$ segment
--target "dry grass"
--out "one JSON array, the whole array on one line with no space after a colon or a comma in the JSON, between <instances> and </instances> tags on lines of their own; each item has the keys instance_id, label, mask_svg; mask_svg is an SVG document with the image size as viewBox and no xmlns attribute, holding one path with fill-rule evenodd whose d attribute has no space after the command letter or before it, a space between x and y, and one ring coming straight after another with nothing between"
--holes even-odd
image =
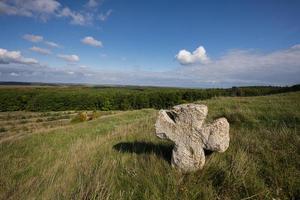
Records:
<instances>
[{"instance_id":1,"label":"dry grass","mask_svg":"<svg viewBox=\"0 0 300 200\"><path fill-rule=\"evenodd\" d=\"M74 124L72 123L81 122L76 120L81 111L73 111L51 112L44 112L40 113L36 112L15 111L17 112L6 112L0 113L0 143L11 140L21 138L27 135L43 132L46 132L52 130L56 130L62 127L68 126L72 126ZM104 116L120 113L116 111L87 111L85 112L94 117L90 120L100 117L106 117Z\"/></svg>"},{"instance_id":2,"label":"dry grass","mask_svg":"<svg viewBox=\"0 0 300 200\"><path fill-rule=\"evenodd\" d=\"M300 137L299 133L300 111L300 92L287 94L263 97L241 98L218 98L204 102L209 105L209 116L210 120L220 116L226 116L231 124L231 144L229 150L222 154L213 154L209 156L203 170L188 174L181 174L170 166L169 162L172 144L158 139L154 134L154 124L157 111L151 109L134 111L127 111L86 122L78 123L53 130L25 136L17 140L8 140L2 143L0 149L1 164L0 169L0 199L7 199L174 199L300 199Z\"/></svg>"}]
</instances>

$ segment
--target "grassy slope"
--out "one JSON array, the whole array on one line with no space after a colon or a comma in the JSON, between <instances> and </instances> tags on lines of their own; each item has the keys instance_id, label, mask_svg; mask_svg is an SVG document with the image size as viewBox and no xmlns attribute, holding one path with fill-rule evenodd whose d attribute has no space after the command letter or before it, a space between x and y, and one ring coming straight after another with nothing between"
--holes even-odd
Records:
<instances>
[{"instance_id":1,"label":"grassy slope","mask_svg":"<svg viewBox=\"0 0 300 200\"><path fill-rule=\"evenodd\" d=\"M81 122L80 116L84 116L83 113L87 113L89 117L94 119L100 117L105 117L107 115L115 114L122 111L71 111L49 112L33 112L16 111L12 112L0 112L0 144L8 140L13 140L27 136L30 134L45 132L49 132L50 130L59 129L65 126L71 126L75 124L73 123Z\"/></svg>"},{"instance_id":2,"label":"grassy slope","mask_svg":"<svg viewBox=\"0 0 300 200\"><path fill-rule=\"evenodd\" d=\"M230 148L223 154L216 153L209 156L204 169L195 173L183 175L171 168L169 163L172 144L158 139L154 134L155 110L128 111L92 121L78 124L45 133L36 134L2 143L0 147L0 199L38 198L49 199L193 199L239 199L252 197L247 199L267 199L276 198L285 199L300 198L300 136L299 132L300 116L300 92L270 96L245 98L217 98L203 102L209 106L209 120L222 116L227 117L231 124L231 141Z\"/></svg>"}]
</instances>

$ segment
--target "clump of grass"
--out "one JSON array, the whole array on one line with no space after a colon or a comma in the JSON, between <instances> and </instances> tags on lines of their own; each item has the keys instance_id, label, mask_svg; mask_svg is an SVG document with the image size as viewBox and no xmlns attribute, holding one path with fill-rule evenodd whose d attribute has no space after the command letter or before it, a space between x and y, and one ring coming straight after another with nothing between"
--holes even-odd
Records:
<instances>
[{"instance_id":1,"label":"clump of grass","mask_svg":"<svg viewBox=\"0 0 300 200\"><path fill-rule=\"evenodd\" d=\"M5 127L0 127L0 133L6 132L8 130L4 128Z\"/></svg>"},{"instance_id":2,"label":"clump of grass","mask_svg":"<svg viewBox=\"0 0 300 200\"><path fill-rule=\"evenodd\" d=\"M86 113L88 112L80 112L70 121L73 123L83 122L86 121L90 120L90 118L88 114Z\"/></svg>"},{"instance_id":3,"label":"clump of grass","mask_svg":"<svg viewBox=\"0 0 300 200\"><path fill-rule=\"evenodd\" d=\"M26 120L22 120L18 123L23 124L25 124L29 122Z\"/></svg>"},{"instance_id":4,"label":"clump of grass","mask_svg":"<svg viewBox=\"0 0 300 200\"><path fill-rule=\"evenodd\" d=\"M221 117L225 117L228 121L231 124L240 125L242 123L251 123L251 121L243 112L239 111L235 112L234 111L230 111L226 110L228 111L221 114L217 118Z\"/></svg>"},{"instance_id":5,"label":"clump of grass","mask_svg":"<svg viewBox=\"0 0 300 200\"><path fill-rule=\"evenodd\" d=\"M51 117L47 117L46 120L47 121L55 121L56 119L56 117L52 116Z\"/></svg>"},{"instance_id":6,"label":"clump of grass","mask_svg":"<svg viewBox=\"0 0 300 200\"><path fill-rule=\"evenodd\" d=\"M41 118L39 118L35 121L38 123L45 121Z\"/></svg>"},{"instance_id":7,"label":"clump of grass","mask_svg":"<svg viewBox=\"0 0 300 200\"><path fill-rule=\"evenodd\" d=\"M51 113L49 112L44 112L40 115L43 117L46 117L51 115Z\"/></svg>"},{"instance_id":8,"label":"clump of grass","mask_svg":"<svg viewBox=\"0 0 300 200\"><path fill-rule=\"evenodd\" d=\"M22 129L22 131L29 131L29 127L25 126L23 126Z\"/></svg>"},{"instance_id":9,"label":"clump of grass","mask_svg":"<svg viewBox=\"0 0 300 200\"><path fill-rule=\"evenodd\" d=\"M106 115L114 113L110 111L105 111L102 115L102 113L98 111L94 111L90 112L84 111L86 112L80 112L70 121L74 123L75 123L87 121L93 120L103 115Z\"/></svg>"},{"instance_id":10,"label":"clump of grass","mask_svg":"<svg viewBox=\"0 0 300 200\"><path fill-rule=\"evenodd\" d=\"M92 118L90 119L95 119L101 116L101 113L97 111L93 111L90 116Z\"/></svg>"}]
</instances>

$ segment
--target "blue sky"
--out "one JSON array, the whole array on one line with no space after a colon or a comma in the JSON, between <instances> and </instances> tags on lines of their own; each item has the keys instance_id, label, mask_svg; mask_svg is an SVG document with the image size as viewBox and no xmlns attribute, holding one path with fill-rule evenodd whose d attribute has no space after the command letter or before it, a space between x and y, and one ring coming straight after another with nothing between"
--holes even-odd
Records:
<instances>
[{"instance_id":1,"label":"blue sky","mask_svg":"<svg viewBox=\"0 0 300 200\"><path fill-rule=\"evenodd\" d=\"M228 87L242 85L287 85L300 83L300 1L201 1L191 0L181 1L153 0L149 1L133 0L78 0L74 1L60 0L29 0L25 2L21 0L0 0L0 22L1 26L0 43L0 81L70 82L75 83L148 85L191 87Z\"/></svg>"}]
</instances>

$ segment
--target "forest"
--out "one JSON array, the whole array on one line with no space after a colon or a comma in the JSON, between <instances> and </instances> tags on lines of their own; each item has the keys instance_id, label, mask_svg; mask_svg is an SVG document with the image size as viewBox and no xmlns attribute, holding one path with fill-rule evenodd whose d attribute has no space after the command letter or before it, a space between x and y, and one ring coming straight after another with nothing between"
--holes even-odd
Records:
<instances>
[{"instance_id":1,"label":"forest","mask_svg":"<svg viewBox=\"0 0 300 200\"><path fill-rule=\"evenodd\" d=\"M121 87L93 86L82 86L78 85L72 86L56 86L25 86L21 87L15 86L0 86L0 111L51 111L74 110L99 110L103 111L114 110L128 110L146 108L153 108L157 109L164 108L169 108L175 105L185 103L208 99L220 96L254 96L275 94L300 90L300 85L281 87L265 86L235 87L224 89L219 88L211 89L196 89L174 88L150 87L131 86Z\"/></svg>"}]
</instances>

